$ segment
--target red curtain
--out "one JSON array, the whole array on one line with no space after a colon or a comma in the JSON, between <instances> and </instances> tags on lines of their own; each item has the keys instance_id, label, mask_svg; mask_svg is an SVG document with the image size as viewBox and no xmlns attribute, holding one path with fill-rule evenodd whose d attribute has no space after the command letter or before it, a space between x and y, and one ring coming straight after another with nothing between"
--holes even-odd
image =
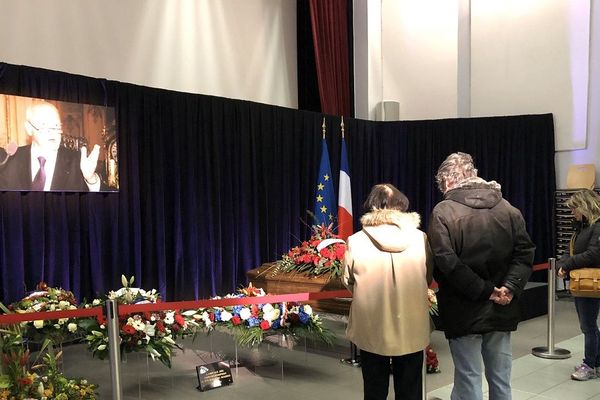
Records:
<instances>
[{"instance_id":1,"label":"red curtain","mask_svg":"<svg viewBox=\"0 0 600 400\"><path fill-rule=\"evenodd\" d=\"M317 76L322 112L326 114L341 116L351 116L351 104L349 74L349 53L347 15L348 9L347 0L310 0L310 11L316 62Z\"/></svg>"}]
</instances>

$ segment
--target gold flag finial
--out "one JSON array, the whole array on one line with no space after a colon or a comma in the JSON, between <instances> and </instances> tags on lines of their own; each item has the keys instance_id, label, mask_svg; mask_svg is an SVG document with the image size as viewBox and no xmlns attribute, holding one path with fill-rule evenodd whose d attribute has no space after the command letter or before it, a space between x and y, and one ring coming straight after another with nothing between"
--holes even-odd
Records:
<instances>
[{"instance_id":1,"label":"gold flag finial","mask_svg":"<svg viewBox=\"0 0 600 400\"><path fill-rule=\"evenodd\" d=\"M340 127L341 125L341 130L342 138L344 138L345 134L344 128L344 124L343 115L341 118L341 122Z\"/></svg>"},{"instance_id":2,"label":"gold flag finial","mask_svg":"<svg viewBox=\"0 0 600 400\"><path fill-rule=\"evenodd\" d=\"M325 117L323 117L322 124L323 139L325 139L326 133L326 126Z\"/></svg>"}]
</instances>

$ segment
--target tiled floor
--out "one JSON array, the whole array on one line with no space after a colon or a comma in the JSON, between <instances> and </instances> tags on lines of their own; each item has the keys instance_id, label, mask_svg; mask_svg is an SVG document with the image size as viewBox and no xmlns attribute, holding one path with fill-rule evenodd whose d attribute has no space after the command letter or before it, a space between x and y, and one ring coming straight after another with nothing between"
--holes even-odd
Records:
<instances>
[{"instance_id":1,"label":"tiled floor","mask_svg":"<svg viewBox=\"0 0 600 400\"><path fill-rule=\"evenodd\" d=\"M362 399L362 379L360 369L340 362L349 356L349 346L342 336L344 321L332 316L327 323L340 334L338 342L332 348L325 348L317 343L299 342L291 349L272 344L264 344L253 350L237 348L229 335L221 333L184 341L183 348L173 359L173 368L169 369L138 354L129 355L122 365L123 399L132 399L262 399L304 400L309 399ZM582 362L583 338L579 330L573 305L569 298L556 302L555 346L572 351L572 357L565 360L551 360L534 357L530 354L532 347L546 346L547 317L540 317L522 322L513 336L513 399L559 399L563 400L592 399L600 400L600 379L586 382L574 382L569 377L574 365ZM108 361L93 360L82 345L72 345L65 348L65 373L70 376L81 376L100 385L100 399L110 399L112 395ZM438 356L442 373L427 375L426 382L428 400L449 399L453 378L452 360L443 333L437 331L432 334L432 344ZM204 392L197 391L196 366L212 361L214 354L226 359L236 359L243 365L233 369L234 384Z\"/></svg>"}]
</instances>

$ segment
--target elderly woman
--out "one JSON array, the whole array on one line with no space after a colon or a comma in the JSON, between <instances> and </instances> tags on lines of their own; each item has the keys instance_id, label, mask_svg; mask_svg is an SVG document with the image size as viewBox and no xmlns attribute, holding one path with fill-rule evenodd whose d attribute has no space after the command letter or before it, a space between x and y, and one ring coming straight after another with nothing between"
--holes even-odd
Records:
<instances>
[{"instance_id":1,"label":"elderly woman","mask_svg":"<svg viewBox=\"0 0 600 400\"><path fill-rule=\"evenodd\" d=\"M394 384L395 399L422 399L422 375L423 351L429 342L431 325L428 310L427 288L431 280L430 252L425 234L419 230L420 216L416 213L407 213L409 202L405 195L391 184L380 184L373 187L364 205L365 213L361 219L363 229L350 237L344 262L345 268L343 282L353 294L353 298L346 335L360 350L365 399L386 399L388 394L390 367L391 362Z\"/></svg>"},{"instance_id":2,"label":"elderly woman","mask_svg":"<svg viewBox=\"0 0 600 400\"><path fill-rule=\"evenodd\" d=\"M600 217L600 196L591 190L583 190L572 195L565 204L570 208L575 220L575 232L571 240L570 255L560 259L557 264L559 277L568 276L570 270L587 267L600 267ZM579 365L571 376L573 380L583 381L596 378L600 373L600 333L597 322L600 308L600 298L575 297L574 299L581 330L584 335L584 356L583 363Z\"/></svg>"}]
</instances>

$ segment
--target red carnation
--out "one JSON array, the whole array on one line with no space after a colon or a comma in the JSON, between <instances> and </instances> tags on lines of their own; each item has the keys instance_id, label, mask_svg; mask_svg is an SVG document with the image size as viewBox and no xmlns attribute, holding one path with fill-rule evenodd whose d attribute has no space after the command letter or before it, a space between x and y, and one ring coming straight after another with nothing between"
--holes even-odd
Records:
<instances>
[{"instance_id":1,"label":"red carnation","mask_svg":"<svg viewBox=\"0 0 600 400\"><path fill-rule=\"evenodd\" d=\"M345 246L341 245L337 246L335 246L335 250L336 256L337 259L341 260L344 258L345 254Z\"/></svg>"},{"instance_id":2,"label":"red carnation","mask_svg":"<svg viewBox=\"0 0 600 400\"><path fill-rule=\"evenodd\" d=\"M127 334L130 335L132 335L136 333L136 331L134 327L130 325L125 325L122 327L122 331Z\"/></svg>"},{"instance_id":3,"label":"red carnation","mask_svg":"<svg viewBox=\"0 0 600 400\"><path fill-rule=\"evenodd\" d=\"M260 324L260 328L265 331L270 329L271 323L267 320L262 320Z\"/></svg>"},{"instance_id":4,"label":"red carnation","mask_svg":"<svg viewBox=\"0 0 600 400\"><path fill-rule=\"evenodd\" d=\"M185 318L181 315L180 314L176 314L175 316L175 320L179 325L184 326L186 322L185 323ZM213 317L214 319L214 315L213 313ZM211 320L212 322L212 319Z\"/></svg>"},{"instance_id":5,"label":"red carnation","mask_svg":"<svg viewBox=\"0 0 600 400\"><path fill-rule=\"evenodd\" d=\"M289 314L289 318L292 323L297 323L299 320L300 319L298 314L292 313L293 314Z\"/></svg>"},{"instance_id":6,"label":"red carnation","mask_svg":"<svg viewBox=\"0 0 600 400\"><path fill-rule=\"evenodd\" d=\"M242 321L240 317L238 315L234 315L231 320L234 326L235 325L240 325Z\"/></svg>"},{"instance_id":7,"label":"red carnation","mask_svg":"<svg viewBox=\"0 0 600 400\"><path fill-rule=\"evenodd\" d=\"M155 328L158 329L159 332L165 332L165 327L162 321L158 321L155 325Z\"/></svg>"},{"instance_id":8,"label":"red carnation","mask_svg":"<svg viewBox=\"0 0 600 400\"><path fill-rule=\"evenodd\" d=\"M256 317L258 316L259 310L257 305L256 304L252 304L251 307L251 316Z\"/></svg>"},{"instance_id":9,"label":"red carnation","mask_svg":"<svg viewBox=\"0 0 600 400\"><path fill-rule=\"evenodd\" d=\"M176 324L174 324L171 326L171 330L175 333L179 331L180 330L180 326Z\"/></svg>"}]
</instances>

